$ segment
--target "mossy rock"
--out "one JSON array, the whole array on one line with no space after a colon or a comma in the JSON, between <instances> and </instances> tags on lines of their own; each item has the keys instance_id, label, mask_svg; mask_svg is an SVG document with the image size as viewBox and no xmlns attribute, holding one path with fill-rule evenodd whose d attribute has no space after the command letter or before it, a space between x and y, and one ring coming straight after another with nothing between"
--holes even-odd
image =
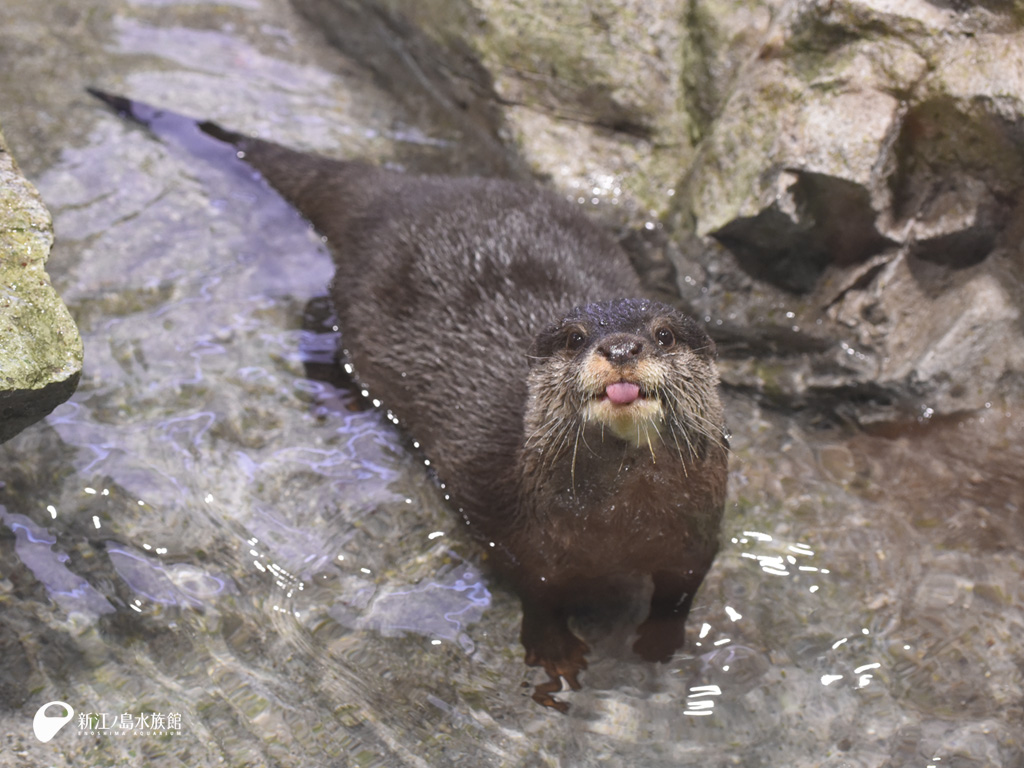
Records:
<instances>
[{"instance_id":1,"label":"mossy rock","mask_svg":"<svg viewBox=\"0 0 1024 768\"><path fill-rule=\"evenodd\" d=\"M53 241L52 221L36 189L23 177L0 134L0 442L5 441L49 413L73 393L81 372L83 357L82 341L72 317L52 286L44 267Z\"/></svg>"}]
</instances>

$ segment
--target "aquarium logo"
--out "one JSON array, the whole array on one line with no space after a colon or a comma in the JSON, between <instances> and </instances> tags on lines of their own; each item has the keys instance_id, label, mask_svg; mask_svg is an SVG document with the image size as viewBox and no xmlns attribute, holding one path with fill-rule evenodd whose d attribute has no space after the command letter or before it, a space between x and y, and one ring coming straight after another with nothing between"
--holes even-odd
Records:
<instances>
[{"instance_id":1,"label":"aquarium logo","mask_svg":"<svg viewBox=\"0 0 1024 768\"><path fill-rule=\"evenodd\" d=\"M40 742L47 743L74 717L74 710L70 705L64 702L55 700L45 704L38 709L33 720L33 730L36 737ZM66 711L66 715L55 716L47 715L46 711L50 708L55 706L63 707Z\"/></svg>"}]
</instances>

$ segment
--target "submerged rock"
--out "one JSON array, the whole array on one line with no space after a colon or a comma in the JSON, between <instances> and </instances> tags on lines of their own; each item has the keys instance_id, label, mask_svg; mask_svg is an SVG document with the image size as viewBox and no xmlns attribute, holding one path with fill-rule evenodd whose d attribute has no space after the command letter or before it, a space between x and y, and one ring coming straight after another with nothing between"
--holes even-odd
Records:
<instances>
[{"instance_id":1,"label":"submerged rock","mask_svg":"<svg viewBox=\"0 0 1024 768\"><path fill-rule=\"evenodd\" d=\"M68 311L54 290L44 268L53 240L51 219L36 190L21 174L0 134L0 443L45 416L74 392L82 369L83 347L77 328Z\"/></svg>"}]
</instances>

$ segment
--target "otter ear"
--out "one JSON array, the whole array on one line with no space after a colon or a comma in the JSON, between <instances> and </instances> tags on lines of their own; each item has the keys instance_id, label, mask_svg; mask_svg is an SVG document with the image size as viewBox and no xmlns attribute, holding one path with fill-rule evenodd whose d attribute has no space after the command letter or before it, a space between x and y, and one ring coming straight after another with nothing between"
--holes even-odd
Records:
<instances>
[{"instance_id":1,"label":"otter ear","mask_svg":"<svg viewBox=\"0 0 1024 768\"><path fill-rule=\"evenodd\" d=\"M717 360L717 344L707 335L705 347L700 353L705 355L708 359Z\"/></svg>"},{"instance_id":2,"label":"otter ear","mask_svg":"<svg viewBox=\"0 0 1024 768\"><path fill-rule=\"evenodd\" d=\"M557 344L557 338L560 325L557 323L551 323L540 332L535 338L531 345L527 354L529 366L533 367L551 356Z\"/></svg>"},{"instance_id":3,"label":"otter ear","mask_svg":"<svg viewBox=\"0 0 1024 768\"><path fill-rule=\"evenodd\" d=\"M710 360L717 359L717 348L714 342L707 333L703 326L689 316L680 314L681 319L678 330L678 337L697 354Z\"/></svg>"}]
</instances>

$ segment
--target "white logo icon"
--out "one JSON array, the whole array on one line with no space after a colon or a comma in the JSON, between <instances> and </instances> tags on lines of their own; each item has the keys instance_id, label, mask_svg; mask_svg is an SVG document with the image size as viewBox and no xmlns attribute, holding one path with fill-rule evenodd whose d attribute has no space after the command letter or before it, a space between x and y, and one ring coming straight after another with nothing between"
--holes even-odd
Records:
<instances>
[{"instance_id":1,"label":"white logo icon","mask_svg":"<svg viewBox=\"0 0 1024 768\"><path fill-rule=\"evenodd\" d=\"M74 709L66 703L61 701L52 701L45 704L38 709L33 720L33 728L36 738L43 743L49 742L74 716ZM45 714L47 709L55 705L62 707L66 710L67 714L62 716L49 716Z\"/></svg>"}]
</instances>

